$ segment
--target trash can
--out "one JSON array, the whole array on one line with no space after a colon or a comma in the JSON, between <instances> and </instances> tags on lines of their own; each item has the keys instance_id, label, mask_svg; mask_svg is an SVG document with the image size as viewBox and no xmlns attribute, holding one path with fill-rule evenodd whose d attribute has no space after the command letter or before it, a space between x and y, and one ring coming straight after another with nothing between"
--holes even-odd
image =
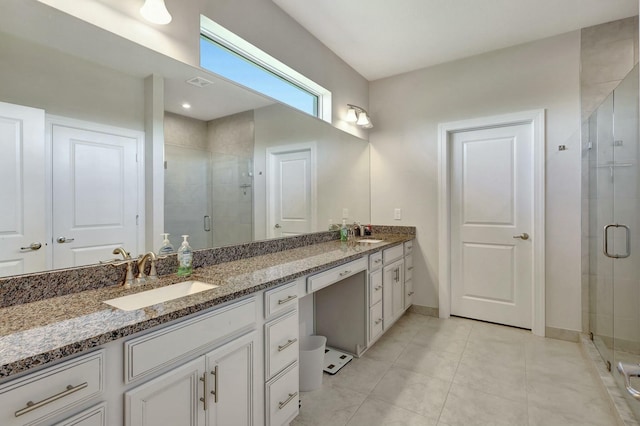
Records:
<instances>
[{"instance_id":1,"label":"trash can","mask_svg":"<svg viewBox=\"0 0 640 426\"><path fill-rule=\"evenodd\" d=\"M301 338L299 347L300 353L300 391L309 391L317 389L322 385L322 381L324 365L324 356L327 337L314 335Z\"/></svg>"}]
</instances>

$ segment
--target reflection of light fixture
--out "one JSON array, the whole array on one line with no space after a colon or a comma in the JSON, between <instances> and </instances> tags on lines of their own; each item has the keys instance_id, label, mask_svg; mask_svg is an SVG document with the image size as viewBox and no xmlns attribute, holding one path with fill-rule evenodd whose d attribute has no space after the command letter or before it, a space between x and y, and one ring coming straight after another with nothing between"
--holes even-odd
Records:
<instances>
[{"instance_id":1,"label":"reflection of light fixture","mask_svg":"<svg viewBox=\"0 0 640 426\"><path fill-rule=\"evenodd\" d=\"M172 18L165 5L164 0L145 0L144 4L140 9L140 13L146 20L156 24L164 25L171 22Z\"/></svg>"},{"instance_id":2,"label":"reflection of light fixture","mask_svg":"<svg viewBox=\"0 0 640 426\"><path fill-rule=\"evenodd\" d=\"M192 106L188 103L186 102L182 104L182 108L185 109L190 109L191 107Z\"/></svg>"},{"instance_id":3,"label":"reflection of light fixture","mask_svg":"<svg viewBox=\"0 0 640 426\"><path fill-rule=\"evenodd\" d=\"M358 106L350 104L347 104L349 108L347 112L346 121L354 123L364 128L369 129L373 127L371 120L366 110Z\"/></svg>"}]
</instances>

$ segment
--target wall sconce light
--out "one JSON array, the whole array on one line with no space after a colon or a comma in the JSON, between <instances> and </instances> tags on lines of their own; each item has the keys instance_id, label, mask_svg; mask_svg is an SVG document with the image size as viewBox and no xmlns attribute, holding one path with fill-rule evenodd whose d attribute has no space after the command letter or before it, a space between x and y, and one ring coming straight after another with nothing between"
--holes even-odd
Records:
<instances>
[{"instance_id":1,"label":"wall sconce light","mask_svg":"<svg viewBox=\"0 0 640 426\"><path fill-rule=\"evenodd\" d=\"M354 123L364 128L369 129L373 127L371 120L366 110L358 106L350 104L347 104L349 108L348 108L347 112L346 121Z\"/></svg>"},{"instance_id":2,"label":"wall sconce light","mask_svg":"<svg viewBox=\"0 0 640 426\"><path fill-rule=\"evenodd\" d=\"M144 5L140 8L140 12L144 19L148 21L156 24L165 25L172 21L172 17L165 6L164 0L145 0Z\"/></svg>"}]
</instances>

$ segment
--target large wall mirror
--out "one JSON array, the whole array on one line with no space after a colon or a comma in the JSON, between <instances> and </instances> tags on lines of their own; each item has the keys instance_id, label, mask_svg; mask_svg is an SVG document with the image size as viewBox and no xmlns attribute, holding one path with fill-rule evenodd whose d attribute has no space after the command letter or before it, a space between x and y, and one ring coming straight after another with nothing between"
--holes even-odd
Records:
<instances>
[{"instance_id":1,"label":"large wall mirror","mask_svg":"<svg viewBox=\"0 0 640 426\"><path fill-rule=\"evenodd\" d=\"M91 264L112 258L112 249L123 244L134 255L159 249L161 232L171 233L171 241L177 249L183 234L188 234L193 248L217 247L264 239L326 230L330 223L340 223L345 215L351 223L370 221L369 144L322 121L240 87L202 69L186 65L36 2L11 1L0 17L0 180L0 277ZM149 227L150 218L160 219Z\"/></svg>"}]
</instances>

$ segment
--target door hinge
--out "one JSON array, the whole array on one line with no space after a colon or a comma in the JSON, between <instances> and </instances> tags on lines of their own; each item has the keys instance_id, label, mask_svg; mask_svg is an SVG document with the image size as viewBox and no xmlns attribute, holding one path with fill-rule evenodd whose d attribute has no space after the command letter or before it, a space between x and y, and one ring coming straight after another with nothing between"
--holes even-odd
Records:
<instances>
[{"instance_id":1,"label":"door hinge","mask_svg":"<svg viewBox=\"0 0 640 426\"><path fill-rule=\"evenodd\" d=\"M140 225L139 224L139 215L136 215L136 226Z\"/></svg>"},{"instance_id":2,"label":"door hinge","mask_svg":"<svg viewBox=\"0 0 640 426\"><path fill-rule=\"evenodd\" d=\"M611 368L612 366L610 361L608 359L606 362L607 371L610 372L611 372Z\"/></svg>"},{"instance_id":3,"label":"door hinge","mask_svg":"<svg viewBox=\"0 0 640 426\"><path fill-rule=\"evenodd\" d=\"M592 342L594 340L594 336L593 332L589 332L589 337Z\"/></svg>"},{"instance_id":4,"label":"door hinge","mask_svg":"<svg viewBox=\"0 0 640 426\"><path fill-rule=\"evenodd\" d=\"M168 163L167 161L164 161L164 168L166 171Z\"/></svg>"}]
</instances>

